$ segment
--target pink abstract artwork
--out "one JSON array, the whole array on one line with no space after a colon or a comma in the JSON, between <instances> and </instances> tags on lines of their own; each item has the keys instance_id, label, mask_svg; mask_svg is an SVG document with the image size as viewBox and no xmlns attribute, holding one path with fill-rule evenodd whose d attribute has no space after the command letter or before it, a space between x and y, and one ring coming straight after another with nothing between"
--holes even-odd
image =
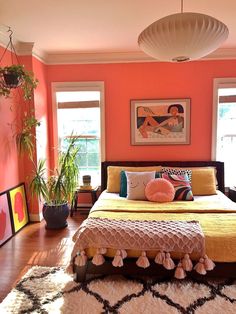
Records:
<instances>
[{"instance_id":1,"label":"pink abstract artwork","mask_svg":"<svg viewBox=\"0 0 236 314\"><path fill-rule=\"evenodd\" d=\"M0 245L1 245L11 237L12 237L13 233L12 231L11 220L9 210L9 206L8 204L7 193L0 195Z\"/></svg>"}]
</instances>

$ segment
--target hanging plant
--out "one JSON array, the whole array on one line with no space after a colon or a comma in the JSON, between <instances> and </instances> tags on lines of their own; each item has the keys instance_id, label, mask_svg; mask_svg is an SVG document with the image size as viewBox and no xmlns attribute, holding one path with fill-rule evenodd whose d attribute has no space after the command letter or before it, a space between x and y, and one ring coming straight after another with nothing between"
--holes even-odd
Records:
<instances>
[{"instance_id":1,"label":"hanging plant","mask_svg":"<svg viewBox=\"0 0 236 314\"><path fill-rule=\"evenodd\" d=\"M38 81L34 76L33 72L32 72L25 70L24 65L18 65L14 64L10 66L0 67L0 75L1 79L0 86L0 95L7 97L9 97L11 92L11 89L19 87L23 90L23 96L25 100L29 100L31 99L33 94L33 90L37 87L38 83Z\"/></svg>"},{"instance_id":2,"label":"hanging plant","mask_svg":"<svg viewBox=\"0 0 236 314\"><path fill-rule=\"evenodd\" d=\"M26 152L28 153L31 158L33 153L34 147L34 140L36 139L33 130L35 127L40 126L40 122L35 118L33 114L28 114L26 113L24 118L23 119L23 126L21 132L17 133L16 137L16 141L19 152L22 153Z\"/></svg>"}]
</instances>

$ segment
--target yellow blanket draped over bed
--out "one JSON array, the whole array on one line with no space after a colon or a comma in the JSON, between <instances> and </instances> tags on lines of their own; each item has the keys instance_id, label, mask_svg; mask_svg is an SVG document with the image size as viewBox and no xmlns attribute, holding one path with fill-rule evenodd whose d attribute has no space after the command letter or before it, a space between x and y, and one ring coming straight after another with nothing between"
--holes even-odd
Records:
<instances>
[{"instance_id":1,"label":"yellow blanket draped over bed","mask_svg":"<svg viewBox=\"0 0 236 314\"><path fill-rule=\"evenodd\" d=\"M216 262L236 262L236 206L226 198L221 201L200 201L186 202L156 203L144 201L132 201L121 198L118 199L107 196L99 199L95 204L91 210L89 216L94 217L117 219L148 220L179 220L186 221L195 220L199 221L205 236L206 253L210 258ZM140 255L140 251L135 251L131 250L127 252L129 257L137 257ZM88 256L92 256L96 253L93 248L87 251ZM112 257L116 253L112 250L108 250L107 255ZM156 252L150 252L146 255L151 258L155 257ZM180 258L177 254L175 257Z\"/></svg>"}]
</instances>

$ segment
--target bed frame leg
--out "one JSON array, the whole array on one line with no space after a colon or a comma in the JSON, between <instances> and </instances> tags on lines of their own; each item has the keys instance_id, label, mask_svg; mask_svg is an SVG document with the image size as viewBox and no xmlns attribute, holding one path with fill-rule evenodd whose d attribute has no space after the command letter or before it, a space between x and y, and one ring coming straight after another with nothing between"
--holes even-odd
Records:
<instances>
[{"instance_id":1,"label":"bed frame leg","mask_svg":"<svg viewBox=\"0 0 236 314\"><path fill-rule=\"evenodd\" d=\"M86 279L87 268L88 266L86 262L86 265L82 266L74 266L74 280L77 282L84 282Z\"/></svg>"}]
</instances>

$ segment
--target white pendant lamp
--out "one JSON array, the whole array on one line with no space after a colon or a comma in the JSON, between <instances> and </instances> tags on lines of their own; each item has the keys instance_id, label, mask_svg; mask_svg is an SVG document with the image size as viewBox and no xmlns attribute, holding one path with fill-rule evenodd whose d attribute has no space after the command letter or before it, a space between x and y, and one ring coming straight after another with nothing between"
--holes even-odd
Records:
<instances>
[{"instance_id":1,"label":"white pendant lamp","mask_svg":"<svg viewBox=\"0 0 236 314\"><path fill-rule=\"evenodd\" d=\"M210 16L204 14L187 12L183 14L183 0L181 0L181 13L170 15L160 19L148 26L138 37L138 43L140 47L144 52L152 57L161 61L179 62L188 61L199 59L207 55L215 50L225 41L228 36L229 31L226 25L218 20Z\"/></svg>"}]
</instances>

